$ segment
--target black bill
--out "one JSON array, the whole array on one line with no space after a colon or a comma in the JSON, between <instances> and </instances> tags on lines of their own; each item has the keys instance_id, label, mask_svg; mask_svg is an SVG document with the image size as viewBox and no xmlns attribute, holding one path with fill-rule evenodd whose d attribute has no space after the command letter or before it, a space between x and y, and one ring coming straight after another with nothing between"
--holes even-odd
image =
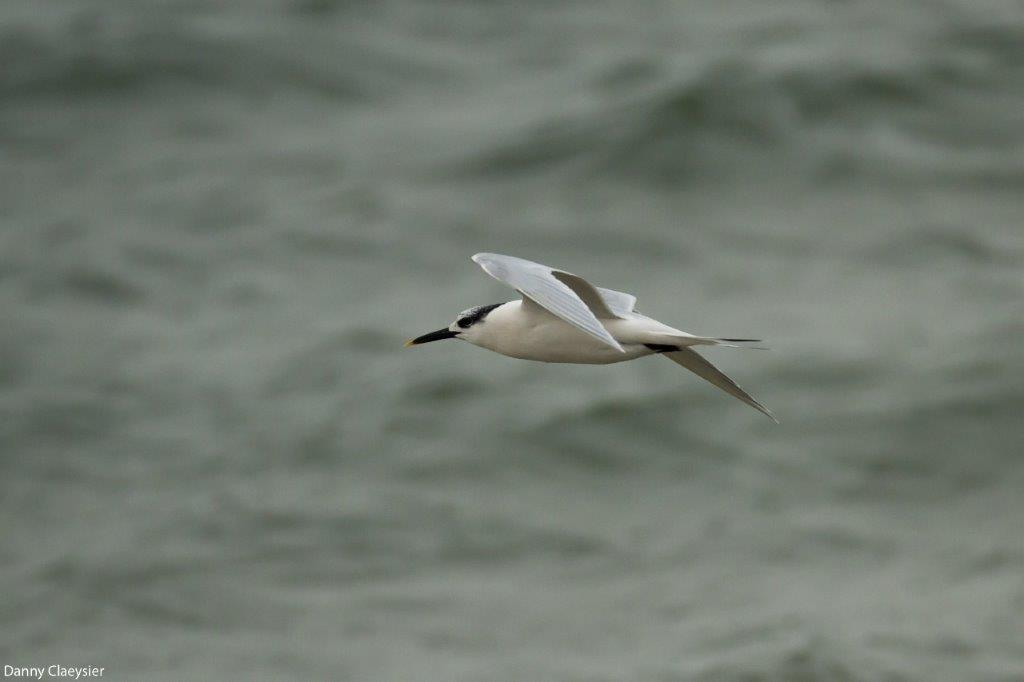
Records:
<instances>
[{"instance_id":1,"label":"black bill","mask_svg":"<svg viewBox=\"0 0 1024 682\"><path fill-rule=\"evenodd\" d=\"M453 338L459 334L444 328L440 330L434 331L409 340L405 344L406 347L415 345L419 345L430 342L446 339Z\"/></svg>"}]
</instances>

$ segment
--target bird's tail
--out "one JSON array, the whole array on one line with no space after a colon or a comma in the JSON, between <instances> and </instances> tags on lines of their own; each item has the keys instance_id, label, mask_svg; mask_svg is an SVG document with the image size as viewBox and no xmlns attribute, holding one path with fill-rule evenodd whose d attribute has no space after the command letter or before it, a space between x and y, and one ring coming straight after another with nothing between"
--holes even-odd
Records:
<instances>
[{"instance_id":1,"label":"bird's tail","mask_svg":"<svg viewBox=\"0 0 1024 682\"><path fill-rule=\"evenodd\" d=\"M705 345L764 350L768 350L768 346L760 345L764 342L759 339L726 338L667 333L651 334L644 342L664 346L674 346L680 348L701 345Z\"/></svg>"},{"instance_id":2,"label":"bird's tail","mask_svg":"<svg viewBox=\"0 0 1024 682\"><path fill-rule=\"evenodd\" d=\"M702 343L710 345L761 350L769 350L767 346L754 344L763 344L763 340L757 339L723 338L713 337L698 337Z\"/></svg>"}]
</instances>

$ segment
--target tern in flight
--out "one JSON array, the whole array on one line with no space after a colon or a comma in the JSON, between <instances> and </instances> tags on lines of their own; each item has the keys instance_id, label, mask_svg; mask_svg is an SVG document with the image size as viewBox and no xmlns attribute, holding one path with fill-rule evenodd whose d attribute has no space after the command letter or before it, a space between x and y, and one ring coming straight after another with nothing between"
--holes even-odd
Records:
<instances>
[{"instance_id":1,"label":"tern in flight","mask_svg":"<svg viewBox=\"0 0 1024 682\"><path fill-rule=\"evenodd\" d=\"M518 291L522 300L473 307L460 313L449 327L408 340L406 347L444 339L457 338L498 353L515 358L555 363L610 364L659 353L778 422L770 411L696 351L693 347L702 345L740 347L760 340L696 336L663 324L634 310L636 299L633 295L594 286L579 276L520 258L492 253L480 253L471 257L488 274Z\"/></svg>"}]
</instances>

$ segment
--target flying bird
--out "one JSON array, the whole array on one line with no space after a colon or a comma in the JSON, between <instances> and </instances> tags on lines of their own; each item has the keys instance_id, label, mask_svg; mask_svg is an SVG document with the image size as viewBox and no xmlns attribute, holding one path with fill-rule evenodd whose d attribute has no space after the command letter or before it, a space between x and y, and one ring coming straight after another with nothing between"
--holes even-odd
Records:
<instances>
[{"instance_id":1,"label":"flying bird","mask_svg":"<svg viewBox=\"0 0 1024 682\"><path fill-rule=\"evenodd\" d=\"M474 307L460 313L448 327L407 340L406 347L455 338L510 357L553 363L610 364L660 354L763 413L778 423L773 413L696 351L695 346L749 347L760 340L696 336L666 325L635 311L636 298L632 295L595 286L577 275L520 258L492 253L479 253L471 257L487 274L517 290L522 299Z\"/></svg>"}]
</instances>

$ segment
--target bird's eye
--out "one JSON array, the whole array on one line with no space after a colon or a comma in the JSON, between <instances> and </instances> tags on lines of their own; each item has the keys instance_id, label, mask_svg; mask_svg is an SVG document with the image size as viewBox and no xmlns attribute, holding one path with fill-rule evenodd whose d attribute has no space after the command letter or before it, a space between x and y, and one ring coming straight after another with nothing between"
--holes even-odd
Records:
<instances>
[{"instance_id":1,"label":"bird's eye","mask_svg":"<svg viewBox=\"0 0 1024 682\"><path fill-rule=\"evenodd\" d=\"M471 325L471 321L469 317L464 317L457 320L457 325L461 328L467 328Z\"/></svg>"}]
</instances>

